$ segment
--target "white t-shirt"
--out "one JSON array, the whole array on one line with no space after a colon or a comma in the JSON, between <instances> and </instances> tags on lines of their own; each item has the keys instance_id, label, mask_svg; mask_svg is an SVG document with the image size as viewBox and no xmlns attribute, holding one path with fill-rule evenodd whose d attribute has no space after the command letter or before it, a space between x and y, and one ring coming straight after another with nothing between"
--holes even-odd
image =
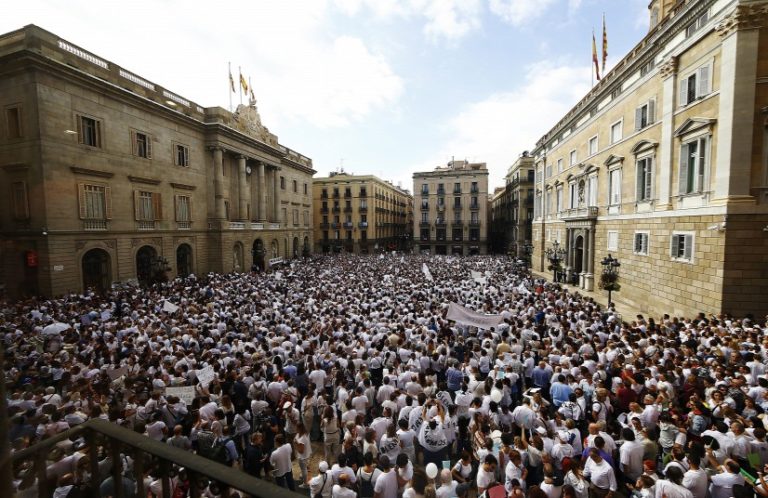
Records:
<instances>
[{"instance_id":1,"label":"white t-shirt","mask_svg":"<svg viewBox=\"0 0 768 498\"><path fill-rule=\"evenodd\" d=\"M301 436L297 436L294 442L298 444L304 444L304 451L299 453L297 449L298 458L302 459L306 459L310 458L311 454L311 444L309 435L308 433Z\"/></svg>"},{"instance_id":2,"label":"white t-shirt","mask_svg":"<svg viewBox=\"0 0 768 498\"><path fill-rule=\"evenodd\" d=\"M374 491L379 494L381 498L397 498L398 490L398 485L397 476L394 470L390 470L389 472L383 473L378 477L374 486Z\"/></svg>"},{"instance_id":3,"label":"white t-shirt","mask_svg":"<svg viewBox=\"0 0 768 498\"><path fill-rule=\"evenodd\" d=\"M476 480L477 485L478 489L481 488L486 489L490 487L490 485L496 482L495 472L491 472L485 471L482 464L481 464L478 470Z\"/></svg>"}]
</instances>

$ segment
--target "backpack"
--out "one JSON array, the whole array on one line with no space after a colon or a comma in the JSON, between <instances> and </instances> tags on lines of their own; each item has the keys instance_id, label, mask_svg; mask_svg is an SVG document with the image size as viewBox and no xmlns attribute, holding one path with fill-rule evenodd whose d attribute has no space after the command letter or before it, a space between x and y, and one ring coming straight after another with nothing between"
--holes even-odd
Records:
<instances>
[{"instance_id":1,"label":"backpack","mask_svg":"<svg viewBox=\"0 0 768 498\"><path fill-rule=\"evenodd\" d=\"M374 486L372 482L373 473L372 472L367 481L365 478L363 478L362 469L358 471L358 475L360 484L360 488L358 494L359 498L372 498L374 495Z\"/></svg>"},{"instance_id":2,"label":"backpack","mask_svg":"<svg viewBox=\"0 0 768 498\"><path fill-rule=\"evenodd\" d=\"M210 432L210 437L206 433L204 441L199 437L203 434L202 432L198 434L198 454L208 459L228 466L231 462L231 458L226 445L230 440L229 438L217 438Z\"/></svg>"}]
</instances>

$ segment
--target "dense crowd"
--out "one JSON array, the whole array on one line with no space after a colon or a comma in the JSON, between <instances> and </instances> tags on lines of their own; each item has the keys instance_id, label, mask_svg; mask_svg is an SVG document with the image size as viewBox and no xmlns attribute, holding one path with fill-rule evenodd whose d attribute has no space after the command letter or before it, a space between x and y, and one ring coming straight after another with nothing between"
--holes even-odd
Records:
<instances>
[{"instance_id":1,"label":"dense crowd","mask_svg":"<svg viewBox=\"0 0 768 498\"><path fill-rule=\"evenodd\" d=\"M190 451L316 498L448 498L457 497L610 498L614 495L665 498L722 498L768 494L763 472L768 462L764 413L768 408L766 321L717 316L643 318L627 320L587 298L529 276L512 259L491 257L455 258L392 255L319 257L266 273L193 276L146 289L121 288L104 295L89 294L3 304L0 316L12 451L18 451L98 417L183 450ZM122 468L123 496L135 496L137 479L155 496L160 496L161 470L150 465L136 473L128 451L117 462L105 451L93 467L85 440L75 437L58 442L48 456L46 480L57 498L115 494L111 468ZM40 476L24 461L13 467L17 496L36 496ZM450 302L497 322L488 328L446 319ZM183 469L172 470L173 497L188 496L190 485ZM203 496L220 496L213 480L203 489Z\"/></svg>"}]
</instances>

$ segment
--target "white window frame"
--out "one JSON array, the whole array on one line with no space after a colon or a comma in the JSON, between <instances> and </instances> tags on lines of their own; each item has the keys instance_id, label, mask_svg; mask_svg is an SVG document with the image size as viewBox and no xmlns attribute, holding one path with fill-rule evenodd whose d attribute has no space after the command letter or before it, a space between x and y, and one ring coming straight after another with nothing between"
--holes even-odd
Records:
<instances>
[{"instance_id":1,"label":"white window frame","mask_svg":"<svg viewBox=\"0 0 768 498\"><path fill-rule=\"evenodd\" d=\"M588 207L598 207L598 194L599 184L597 174L593 174L587 178L586 185L585 202Z\"/></svg>"},{"instance_id":2,"label":"white window frame","mask_svg":"<svg viewBox=\"0 0 768 498\"><path fill-rule=\"evenodd\" d=\"M651 99L635 109L635 131L639 131L646 128L654 123L656 118L656 99Z\"/></svg>"},{"instance_id":3,"label":"white window frame","mask_svg":"<svg viewBox=\"0 0 768 498\"><path fill-rule=\"evenodd\" d=\"M598 135L595 135L588 140L588 155L591 156L596 155L599 151L599 142ZM593 146L594 143L594 148Z\"/></svg>"},{"instance_id":4,"label":"white window frame","mask_svg":"<svg viewBox=\"0 0 768 498\"><path fill-rule=\"evenodd\" d=\"M619 142L623 139L623 118L618 121L613 123L610 128L609 135L610 133L610 143L615 144ZM614 128L618 126L618 138L614 136Z\"/></svg>"},{"instance_id":5,"label":"white window frame","mask_svg":"<svg viewBox=\"0 0 768 498\"><path fill-rule=\"evenodd\" d=\"M189 150L189 146L177 142L173 142L172 145L173 157L173 161L175 166L184 167L190 167Z\"/></svg>"},{"instance_id":6,"label":"white window frame","mask_svg":"<svg viewBox=\"0 0 768 498\"><path fill-rule=\"evenodd\" d=\"M634 254L640 256L648 256L650 251L649 252L650 244L650 231L635 231L632 242L633 244L632 249ZM639 252L638 250L637 241L638 243L638 236L645 242L641 242Z\"/></svg>"},{"instance_id":7,"label":"white window frame","mask_svg":"<svg viewBox=\"0 0 768 498\"><path fill-rule=\"evenodd\" d=\"M709 62L698 67L684 76L680 78L678 88L679 107L684 107L701 99L712 93L712 81L714 66L714 60L710 60ZM691 98L689 86L691 78L695 78L694 83L694 93L693 98Z\"/></svg>"},{"instance_id":8,"label":"white window frame","mask_svg":"<svg viewBox=\"0 0 768 498\"><path fill-rule=\"evenodd\" d=\"M695 251L695 232L689 231L674 231L670 237L670 243L669 247L671 260L681 262L693 264ZM678 256L679 252L679 237L685 237L684 254L682 257Z\"/></svg>"},{"instance_id":9,"label":"white window frame","mask_svg":"<svg viewBox=\"0 0 768 498\"><path fill-rule=\"evenodd\" d=\"M556 188L556 211L559 215L563 210L563 186L559 184Z\"/></svg>"},{"instance_id":10,"label":"white window frame","mask_svg":"<svg viewBox=\"0 0 768 498\"><path fill-rule=\"evenodd\" d=\"M189 195L175 194L175 222L191 222L191 196Z\"/></svg>"},{"instance_id":11,"label":"white window frame","mask_svg":"<svg viewBox=\"0 0 768 498\"><path fill-rule=\"evenodd\" d=\"M608 206L620 206L622 202L622 167L611 168L608 172ZM618 175L618 187L616 190L616 184L614 180L614 174Z\"/></svg>"},{"instance_id":12,"label":"white window frame","mask_svg":"<svg viewBox=\"0 0 768 498\"><path fill-rule=\"evenodd\" d=\"M578 205L578 186L577 182L573 181L569 183L569 202L568 200L569 209L575 209Z\"/></svg>"},{"instance_id":13,"label":"white window frame","mask_svg":"<svg viewBox=\"0 0 768 498\"><path fill-rule=\"evenodd\" d=\"M619 231L615 230L609 230L606 235L607 247L607 251L619 251ZM612 237L614 240L612 241Z\"/></svg>"},{"instance_id":14,"label":"white window frame","mask_svg":"<svg viewBox=\"0 0 768 498\"><path fill-rule=\"evenodd\" d=\"M637 157L635 163L635 174L636 186L635 190L637 203L649 202L653 199L654 191L654 183L655 177L654 173L655 165L655 154L651 154L642 155ZM641 176L640 163L646 161L650 161L650 168L646 172L646 173L641 180ZM641 197L641 187L643 191L643 195Z\"/></svg>"},{"instance_id":15,"label":"white window frame","mask_svg":"<svg viewBox=\"0 0 768 498\"><path fill-rule=\"evenodd\" d=\"M561 158L557 160L557 167L558 173L561 173L563 170L563 166L564 162L562 158Z\"/></svg>"},{"instance_id":16,"label":"white window frame","mask_svg":"<svg viewBox=\"0 0 768 498\"><path fill-rule=\"evenodd\" d=\"M678 167L678 196L686 196L700 195L708 190L711 162L711 152L712 134L707 133L689 137L685 137L680 143ZM690 173L691 173L689 159L691 155L689 151L691 143L697 143L697 148L695 159L694 172L696 179L690 190L687 187L689 183ZM705 151L703 164L701 160L701 150ZM683 189L684 182L686 187Z\"/></svg>"},{"instance_id":17,"label":"white window frame","mask_svg":"<svg viewBox=\"0 0 768 498\"><path fill-rule=\"evenodd\" d=\"M578 161L577 152L575 149L569 152L569 166L573 166L577 164Z\"/></svg>"}]
</instances>

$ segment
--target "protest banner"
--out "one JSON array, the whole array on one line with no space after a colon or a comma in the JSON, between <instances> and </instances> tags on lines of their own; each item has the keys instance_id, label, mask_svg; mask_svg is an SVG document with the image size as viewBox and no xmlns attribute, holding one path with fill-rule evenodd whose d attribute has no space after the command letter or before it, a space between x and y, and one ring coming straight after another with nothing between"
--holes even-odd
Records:
<instances>
[{"instance_id":1,"label":"protest banner","mask_svg":"<svg viewBox=\"0 0 768 498\"><path fill-rule=\"evenodd\" d=\"M446 318L457 322L466 325L474 326L486 330L496 326L503 322L503 318L502 315L487 315L475 312L456 303L450 303Z\"/></svg>"},{"instance_id":2,"label":"protest banner","mask_svg":"<svg viewBox=\"0 0 768 498\"><path fill-rule=\"evenodd\" d=\"M196 370L196 376L199 382L202 386L207 388L209 384L213 381L215 377L215 373L212 366L210 365L200 370Z\"/></svg>"},{"instance_id":3,"label":"protest banner","mask_svg":"<svg viewBox=\"0 0 768 498\"><path fill-rule=\"evenodd\" d=\"M179 398L183 402L187 405L191 405L195 397L195 390L194 386L184 386L180 387L165 387L165 396L174 396Z\"/></svg>"}]
</instances>

